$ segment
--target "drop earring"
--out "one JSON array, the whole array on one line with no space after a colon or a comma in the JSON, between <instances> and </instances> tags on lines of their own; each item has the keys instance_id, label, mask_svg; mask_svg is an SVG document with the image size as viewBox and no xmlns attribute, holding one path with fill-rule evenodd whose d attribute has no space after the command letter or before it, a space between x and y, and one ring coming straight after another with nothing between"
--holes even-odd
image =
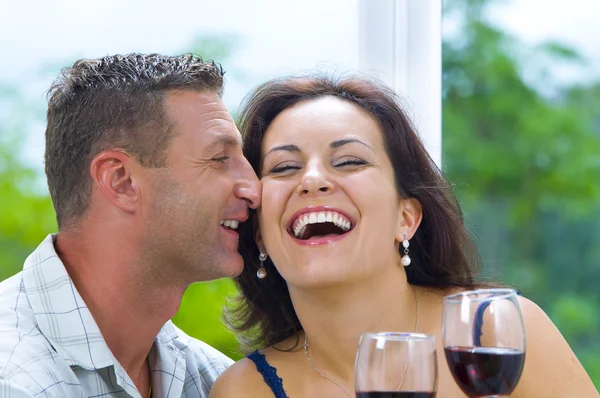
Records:
<instances>
[{"instance_id":1,"label":"drop earring","mask_svg":"<svg viewBox=\"0 0 600 398\"><path fill-rule=\"evenodd\" d=\"M410 245L409 241L405 232L402 233L403 237L402 245L404 248L404 255L401 260L402 264L406 267L410 265L411 263L411 259L408 254L409 254L409 249L408 249Z\"/></svg>"},{"instance_id":2,"label":"drop earring","mask_svg":"<svg viewBox=\"0 0 600 398\"><path fill-rule=\"evenodd\" d=\"M264 266L264 262L267 258L267 254L261 251L259 255L260 265L259 269L258 269L256 274L259 279L263 279L267 276L267 272Z\"/></svg>"}]
</instances>

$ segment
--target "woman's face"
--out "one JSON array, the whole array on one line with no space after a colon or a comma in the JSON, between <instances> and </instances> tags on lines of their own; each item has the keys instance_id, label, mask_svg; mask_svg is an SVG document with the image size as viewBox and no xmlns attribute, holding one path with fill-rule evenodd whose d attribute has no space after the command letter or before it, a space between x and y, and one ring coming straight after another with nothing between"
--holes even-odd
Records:
<instances>
[{"instance_id":1,"label":"woman's face","mask_svg":"<svg viewBox=\"0 0 600 398\"><path fill-rule=\"evenodd\" d=\"M393 168L385 150L382 133L377 123L368 113L349 101L328 96L301 102L279 114L266 131L261 150L262 207L259 211L260 240L284 279L291 285L324 286L363 277L386 266L397 266L400 256L396 247L405 231L411 237L413 232L410 217L406 210L410 201L402 201L395 188Z\"/></svg>"}]
</instances>

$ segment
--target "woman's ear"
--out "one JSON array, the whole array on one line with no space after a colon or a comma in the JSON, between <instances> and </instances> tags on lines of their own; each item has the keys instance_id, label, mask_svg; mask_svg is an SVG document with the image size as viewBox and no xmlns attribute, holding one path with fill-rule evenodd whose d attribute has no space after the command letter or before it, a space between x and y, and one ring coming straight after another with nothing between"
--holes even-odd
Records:
<instances>
[{"instance_id":1,"label":"woman's ear","mask_svg":"<svg viewBox=\"0 0 600 398\"><path fill-rule=\"evenodd\" d=\"M401 200L399 207L399 215L398 220L399 220L395 237L396 241L401 242L405 239L411 239L414 235L420 224L422 219L422 207L420 203L417 199L412 198Z\"/></svg>"},{"instance_id":2,"label":"woman's ear","mask_svg":"<svg viewBox=\"0 0 600 398\"><path fill-rule=\"evenodd\" d=\"M257 216L256 212L253 212L250 217L251 217L251 222L254 233L254 238L260 252L263 253L268 254L264 245L260 231L258 220L258 216Z\"/></svg>"}]
</instances>

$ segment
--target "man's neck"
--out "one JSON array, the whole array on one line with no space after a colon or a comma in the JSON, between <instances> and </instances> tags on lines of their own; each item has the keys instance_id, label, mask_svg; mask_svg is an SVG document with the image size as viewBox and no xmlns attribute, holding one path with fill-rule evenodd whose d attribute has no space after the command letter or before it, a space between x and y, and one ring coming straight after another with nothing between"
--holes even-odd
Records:
<instances>
[{"instance_id":1,"label":"man's neck","mask_svg":"<svg viewBox=\"0 0 600 398\"><path fill-rule=\"evenodd\" d=\"M148 384L147 358L157 334L166 322L173 317L178 310L185 287L179 286L157 285L156 279L144 273L144 265L139 263L139 257L132 246L136 243L122 237L108 236L102 239L102 245L93 235L85 234L74 235L60 232L56 242L56 249L79 293L88 307L103 336L109 349L139 388Z\"/></svg>"}]
</instances>

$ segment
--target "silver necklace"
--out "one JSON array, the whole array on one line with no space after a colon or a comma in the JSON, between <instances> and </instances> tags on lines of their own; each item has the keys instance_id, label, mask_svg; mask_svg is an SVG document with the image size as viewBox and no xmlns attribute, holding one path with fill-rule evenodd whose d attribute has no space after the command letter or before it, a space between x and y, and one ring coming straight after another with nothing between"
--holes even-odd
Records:
<instances>
[{"instance_id":1,"label":"silver necklace","mask_svg":"<svg viewBox=\"0 0 600 398\"><path fill-rule=\"evenodd\" d=\"M313 370L322 377L328 380L333 383L343 391L347 396L352 397L348 390L337 381L329 377L319 370L311 359L309 353L308 346L308 342L306 333L305 332L304 345L303 350L305 355ZM418 330L419 320L419 304L418 297L413 289L411 288L416 305L415 334ZM404 380L406 374L408 363L407 361L402 378L399 384L398 389L399 390Z\"/></svg>"},{"instance_id":2,"label":"silver necklace","mask_svg":"<svg viewBox=\"0 0 600 398\"><path fill-rule=\"evenodd\" d=\"M414 289L411 286L411 290L416 304L416 315L415 328L414 333L418 333L419 317L419 301ZM399 391L404 381L407 371L409 359L407 358L405 366L401 380L396 390Z\"/></svg>"}]
</instances>

